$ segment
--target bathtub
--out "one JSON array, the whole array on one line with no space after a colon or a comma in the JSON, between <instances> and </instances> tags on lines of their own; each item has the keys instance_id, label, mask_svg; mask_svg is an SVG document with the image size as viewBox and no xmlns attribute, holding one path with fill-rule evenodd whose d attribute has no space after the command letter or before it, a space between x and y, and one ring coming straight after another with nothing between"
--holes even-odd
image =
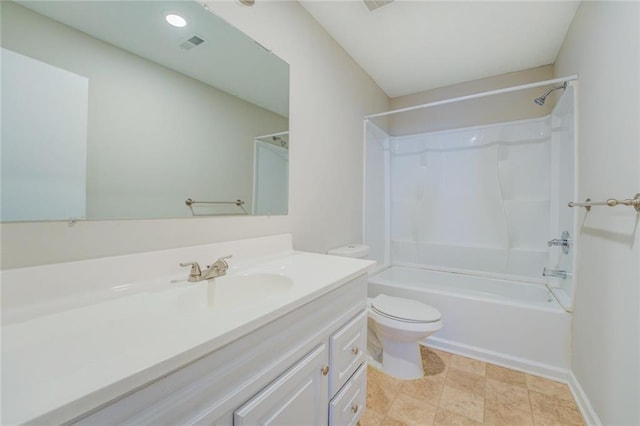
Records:
<instances>
[{"instance_id":1,"label":"bathtub","mask_svg":"<svg viewBox=\"0 0 640 426\"><path fill-rule=\"evenodd\" d=\"M544 284L511 281L455 272L397 266L392 266L369 277L368 294L372 298L381 293L421 301L437 308L442 314L444 327L424 342L430 346L447 351L480 359L530 373L566 381L569 367L571 315L564 311Z\"/></svg>"}]
</instances>

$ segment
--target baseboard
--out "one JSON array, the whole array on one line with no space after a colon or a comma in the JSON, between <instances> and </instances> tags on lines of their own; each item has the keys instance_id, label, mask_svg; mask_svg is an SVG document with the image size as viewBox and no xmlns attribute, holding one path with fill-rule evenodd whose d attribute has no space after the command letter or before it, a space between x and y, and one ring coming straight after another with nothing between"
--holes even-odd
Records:
<instances>
[{"instance_id":1,"label":"baseboard","mask_svg":"<svg viewBox=\"0 0 640 426\"><path fill-rule=\"evenodd\" d=\"M572 371L569 371L568 384L571 392L581 413L586 424L590 425L601 426L603 425L596 413L589 401L584 391Z\"/></svg>"},{"instance_id":2,"label":"baseboard","mask_svg":"<svg viewBox=\"0 0 640 426\"><path fill-rule=\"evenodd\" d=\"M432 336L420 342L431 347L455 354L469 357L530 374L547 378L564 383L569 383L569 370L545 364L522 358L487 350L479 347L464 344L446 339Z\"/></svg>"}]
</instances>

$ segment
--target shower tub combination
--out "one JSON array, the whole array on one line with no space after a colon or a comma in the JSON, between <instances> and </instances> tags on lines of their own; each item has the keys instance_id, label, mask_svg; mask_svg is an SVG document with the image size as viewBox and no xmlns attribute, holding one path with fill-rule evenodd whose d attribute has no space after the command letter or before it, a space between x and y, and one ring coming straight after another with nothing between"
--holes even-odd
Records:
<instances>
[{"instance_id":1,"label":"shower tub combination","mask_svg":"<svg viewBox=\"0 0 640 426\"><path fill-rule=\"evenodd\" d=\"M571 315L560 306L544 284L527 283L460 273L413 267L392 266L369 278L369 298L381 293L392 296L409 298L429 304L441 312L444 324L443 329L423 342L432 347L484 360L540 375L566 381L570 352L569 344Z\"/></svg>"},{"instance_id":2,"label":"shower tub combination","mask_svg":"<svg viewBox=\"0 0 640 426\"><path fill-rule=\"evenodd\" d=\"M420 301L438 309L442 313L443 328L425 340L430 346L563 381L568 379L570 356L570 334L575 262L573 245L567 253L551 243L565 231L576 236L575 214L566 204L575 197L575 129L574 99L576 77L572 76L376 114L365 118L366 148L364 242L371 247L369 258L377 261L382 270L369 278L369 296L374 297L380 293ZM483 116L485 110L507 106L522 116L498 123ZM476 102L480 98L497 94L508 96L493 103ZM551 93L559 100L554 107L548 105L539 111ZM550 87L544 95L536 98L543 87ZM459 101L466 102L462 107L452 105Z\"/></svg>"}]
</instances>

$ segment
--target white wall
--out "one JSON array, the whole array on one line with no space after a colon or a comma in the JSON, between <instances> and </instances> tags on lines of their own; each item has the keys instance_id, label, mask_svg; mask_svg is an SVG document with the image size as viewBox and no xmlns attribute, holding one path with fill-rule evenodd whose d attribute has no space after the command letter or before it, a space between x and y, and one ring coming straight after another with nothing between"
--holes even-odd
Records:
<instances>
[{"instance_id":1,"label":"white wall","mask_svg":"<svg viewBox=\"0 0 640 426\"><path fill-rule=\"evenodd\" d=\"M577 269L579 274L576 286L572 352L572 371L603 425L640 425L640 355L639 348L640 332L639 299L640 277L640 216L630 207L594 207L588 215L578 214L581 226L577 241ZM582 2L567 35L557 60L555 70L557 75L577 73L579 77L578 100L578 192L581 199L603 200L612 197L631 197L640 190L640 86L639 82L640 70L640 2Z\"/></svg>"},{"instance_id":2,"label":"white wall","mask_svg":"<svg viewBox=\"0 0 640 426\"><path fill-rule=\"evenodd\" d=\"M290 196L288 216L266 217L224 217L214 218L99 221L82 222L70 227L66 222L2 223L2 266L6 268L73 260L214 242L287 232L293 232L295 249L321 252L362 238L362 213L363 115L388 110L388 98L297 2L260 1L252 8L241 7L236 2L211 2L210 9L251 36L290 64L291 85L290 90Z\"/></svg>"},{"instance_id":3,"label":"white wall","mask_svg":"<svg viewBox=\"0 0 640 426\"><path fill-rule=\"evenodd\" d=\"M486 97L394 115L389 118L391 135L396 136L475 126L479 125L512 121L549 115L559 93L555 91L541 108L532 101L546 91L546 86L532 89ZM395 98L391 100L391 109L397 109L483 92L552 79L553 75L553 64L499 75Z\"/></svg>"}]
</instances>

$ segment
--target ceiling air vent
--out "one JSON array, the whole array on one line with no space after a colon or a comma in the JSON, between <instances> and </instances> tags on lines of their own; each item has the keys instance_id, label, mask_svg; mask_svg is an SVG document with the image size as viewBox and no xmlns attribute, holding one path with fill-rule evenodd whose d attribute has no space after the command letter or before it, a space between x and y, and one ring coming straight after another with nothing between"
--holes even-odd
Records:
<instances>
[{"instance_id":1,"label":"ceiling air vent","mask_svg":"<svg viewBox=\"0 0 640 426\"><path fill-rule=\"evenodd\" d=\"M201 44L205 42L205 40L198 36L194 35L188 39L180 44L181 49L189 50L200 45Z\"/></svg>"},{"instance_id":2,"label":"ceiling air vent","mask_svg":"<svg viewBox=\"0 0 640 426\"><path fill-rule=\"evenodd\" d=\"M382 7L393 2L395 0L363 0L363 2L367 7L370 11L374 11L374 10Z\"/></svg>"}]
</instances>

